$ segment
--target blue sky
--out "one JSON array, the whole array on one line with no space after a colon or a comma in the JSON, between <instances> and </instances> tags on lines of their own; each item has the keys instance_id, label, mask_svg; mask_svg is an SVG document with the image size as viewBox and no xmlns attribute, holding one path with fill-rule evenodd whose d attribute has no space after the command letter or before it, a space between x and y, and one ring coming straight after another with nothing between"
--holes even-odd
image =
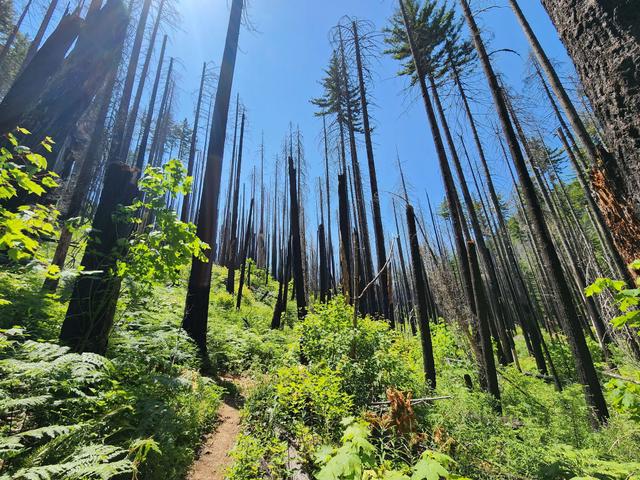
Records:
<instances>
[{"instance_id":1,"label":"blue sky","mask_svg":"<svg viewBox=\"0 0 640 480\"><path fill-rule=\"evenodd\" d=\"M320 80L331 53L328 31L345 15L371 21L379 31L388 21L397 5L397 0L249 0L248 14L252 28L242 28L234 82L234 94L239 93L248 113L244 173L259 162L258 148L264 131L266 173L271 179L275 155L279 152L290 122L299 126L303 136L306 156L308 189L316 186L318 176L323 174L322 121L314 115L315 108L309 100L321 94ZM407 90L407 79L397 77L398 63L390 57L381 55L372 65L374 76L368 92L374 104L369 110L374 120L375 155L385 223L392 220L391 193L401 190L395 152L400 156L414 203L425 204L425 188L438 204L443 196L442 183L422 101L415 90ZM229 13L229 0L175 0L181 19L178 28L169 30L169 54L177 59L176 69L178 90L174 112L177 120L187 117L192 123L202 61L220 64ZM495 66L515 92L522 92L528 46L506 0L471 0L472 10L480 12L477 18L490 51L510 49L518 53L499 51L491 56ZM521 6L550 57L559 63L564 74L572 72L569 59L539 0L520 0ZM478 74L470 82L470 92L475 99L474 108L483 131L489 134L493 111L483 76ZM504 191L510 188L509 176L491 138L487 137L486 145L496 184ZM451 108L450 122L454 130L468 136L459 108ZM43 2L27 19L26 32L34 32L45 8ZM540 118L549 118L548 108L536 106L534 98L533 112ZM308 227L314 228L315 202L308 205ZM362 141L359 154L363 171L367 173L364 148ZM224 175L226 176L231 149L225 155ZM146 84L147 93L154 74L152 69ZM470 138L468 144L472 157L474 153ZM232 109L228 137L232 131ZM64 6L61 1L58 16ZM547 127L555 127L553 120ZM363 182L368 186L368 175Z\"/></svg>"},{"instance_id":2,"label":"blue sky","mask_svg":"<svg viewBox=\"0 0 640 480\"><path fill-rule=\"evenodd\" d=\"M264 130L267 172L272 173L274 156L279 150L290 121L299 126L304 136L309 184L316 185L316 177L322 174L321 120L313 115L315 107L308 102L322 92L319 83L331 51L327 32L345 15L370 20L381 30L397 5L396 0L325 0L321 2L306 0L249 0L249 15L254 31L243 28L240 37L240 51L237 61L234 85L248 111L246 148L247 168L258 161L258 147ZM373 66L374 76L370 91L375 105L370 109L375 121L375 151L384 214L388 222L391 214L389 192L399 192L399 177L396 162L396 149L400 156L413 196L424 204L426 188L438 202L443 197L442 183L423 105L415 91L407 91L407 80L396 76L398 65L392 58L382 56ZM228 0L180 0L183 28L172 35L170 53L181 59L180 78L181 99L176 116L191 118L201 62L205 60L220 62L228 18ZM478 19L493 50L508 48L517 51L522 57L506 52L493 54L496 66L517 91L522 87L520 78L525 69L524 60L528 53L528 46L505 0L496 0L494 8L483 10ZM521 0L522 7L551 58L569 65L566 54L539 0ZM497 185L508 189L510 180L500 159L491 158ZM475 107L482 121L491 116L489 98L482 93ZM479 9L490 5L486 0L472 2L472 8ZM478 76L478 91L484 88L484 79ZM364 148L360 148L360 160L365 168ZM225 175L230 153L229 148L225 160Z\"/></svg>"}]
</instances>

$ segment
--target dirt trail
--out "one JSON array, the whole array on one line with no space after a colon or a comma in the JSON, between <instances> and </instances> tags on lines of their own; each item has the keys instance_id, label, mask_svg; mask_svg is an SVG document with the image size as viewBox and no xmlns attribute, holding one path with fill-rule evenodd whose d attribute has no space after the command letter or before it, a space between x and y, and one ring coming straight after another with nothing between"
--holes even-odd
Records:
<instances>
[{"instance_id":1,"label":"dirt trail","mask_svg":"<svg viewBox=\"0 0 640 480\"><path fill-rule=\"evenodd\" d=\"M242 397L236 396L226 396L218 411L218 423L215 430L209 433L205 438L200 451L188 475L186 480L224 480L227 469L231 466L233 460L229 455L240 432L240 412Z\"/></svg>"}]
</instances>

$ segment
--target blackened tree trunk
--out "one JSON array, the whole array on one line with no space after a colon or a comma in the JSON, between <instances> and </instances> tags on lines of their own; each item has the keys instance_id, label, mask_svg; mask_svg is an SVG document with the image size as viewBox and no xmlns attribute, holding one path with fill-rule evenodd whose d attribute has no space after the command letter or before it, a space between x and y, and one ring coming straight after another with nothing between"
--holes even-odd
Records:
<instances>
[{"instance_id":1,"label":"blackened tree trunk","mask_svg":"<svg viewBox=\"0 0 640 480\"><path fill-rule=\"evenodd\" d=\"M21 66L21 70L24 70L29 63L34 57L39 48L57 6L59 0L51 0L40 25L31 43Z\"/></svg>"},{"instance_id":2,"label":"blackened tree trunk","mask_svg":"<svg viewBox=\"0 0 640 480\"><path fill-rule=\"evenodd\" d=\"M393 313L389 308L390 303L388 293L388 276L387 269L383 268L386 261L386 248L382 220L376 170L371 134L371 130L368 109L368 104L359 36L358 34L357 21L352 21L352 27L356 61L362 118L369 173L370 185L372 200L373 218L377 257L377 265L380 276L381 294L380 305L382 312L389 321L391 329L395 328L395 322L393 317Z\"/></svg>"},{"instance_id":3,"label":"blackened tree trunk","mask_svg":"<svg viewBox=\"0 0 640 480\"><path fill-rule=\"evenodd\" d=\"M611 163L612 157L603 147L598 148L595 144L562 84L558 75L537 38L516 0L509 0L512 8L529 42L539 64L544 71L556 96L559 101L591 164L594 169L607 169ZM577 162L573 162L580 182L596 220L595 226L604 248L612 258L618 275L623 275L627 280L631 278L624 262L629 263L635 258L627 258L623 259L623 255L630 257L639 252L627 252L625 238L628 234L624 220L638 224L638 217L631 214L631 218L621 215L609 214L605 218L593 198L593 193L584 178L584 173ZM536 64L536 69L544 88L561 125L566 128L564 121L558 110L541 73ZM614 198L610 199L615 211L623 210L626 202L624 198ZM623 245L616 245L612 232L626 232L619 236L619 242ZM637 70L640 75L640 54L638 54ZM612 171L611 180L616 179L616 172ZM608 220L608 230L605 226L605 220ZM637 104L640 108L640 94ZM618 191L612 190L613 194Z\"/></svg>"},{"instance_id":4,"label":"blackened tree trunk","mask_svg":"<svg viewBox=\"0 0 640 480\"><path fill-rule=\"evenodd\" d=\"M71 155L85 158L76 158L80 166L73 191L67 209L62 218L66 220L81 215L83 206L91 185L91 180L98 168L102 154L102 150L106 120L112 95L117 77L117 64L113 64L111 72L105 83L102 91L96 101L100 103L93 123L85 126L92 129L91 137L88 145L84 151L77 151L72 150ZM52 264L58 266L62 271L71 243L73 234L67 225L63 224L57 246L52 259ZM55 291L59 282L59 278L47 278L44 283L43 288L49 291Z\"/></svg>"},{"instance_id":5,"label":"blackened tree trunk","mask_svg":"<svg viewBox=\"0 0 640 480\"><path fill-rule=\"evenodd\" d=\"M497 374L493 353L489 323L489 308L483 283L474 242L469 241L467 245L470 268L472 274L473 290L476 305L476 309L478 321L478 328L482 345L484 382L479 382L483 385L486 385L487 390L496 400L494 407L498 413L501 413L500 398L500 392L498 383Z\"/></svg>"},{"instance_id":6,"label":"blackened tree trunk","mask_svg":"<svg viewBox=\"0 0 640 480\"><path fill-rule=\"evenodd\" d=\"M127 119L126 127L121 147L121 153L124 159L129 152L130 147L135 127L147 77L152 59L152 55L154 50L157 35L162 19L163 9L165 4L165 0L161 0L159 5L150 39L148 45L142 70L141 71L133 103Z\"/></svg>"},{"instance_id":7,"label":"blackened tree trunk","mask_svg":"<svg viewBox=\"0 0 640 480\"><path fill-rule=\"evenodd\" d=\"M47 83L59 69L61 64L64 60L66 54L81 30L84 21L77 15L68 15L63 17L57 27L51 34L28 67L17 76L12 85L0 104L0 131L8 132L23 122L23 118L39 99Z\"/></svg>"},{"instance_id":8,"label":"blackened tree trunk","mask_svg":"<svg viewBox=\"0 0 640 480\"><path fill-rule=\"evenodd\" d=\"M471 310L475 311L475 304L472 293L471 277L469 267L461 217L458 208L459 201L440 132L426 83L426 77L427 73L422 65L406 10L403 0L399 0L401 10L416 72L431 131L437 154L452 222L455 237L456 251L462 276L462 282L468 304Z\"/></svg>"},{"instance_id":9,"label":"blackened tree trunk","mask_svg":"<svg viewBox=\"0 0 640 480\"><path fill-rule=\"evenodd\" d=\"M607 407L592 359L588 349L567 281L564 276L561 263L554 246L541 208L513 127L510 121L506 104L476 24L466 0L460 0L467 23L471 31L474 44L485 73L508 146L517 171L525 198L526 207L530 216L536 241L541 247L541 254L551 281L550 289L558 295L561 321L574 357L579 380L584 386L587 404L593 411L597 420L601 423L605 422L609 416Z\"/></svg>"},{"instance_id":10,"label":"blackened tree trunk","mask_svg":"<svg viewBox=\"0 0 640 480\"><path fill-rule=\"evenodd\" d=\"M236 302L236 309L239 310L241 305L244 284L245 282L245 273L247 265L248 253L249 248L250 244L250 235L252 226L253 210L254 204L254 200L252 197L250 204L245 235L243 243L242 262L239 283L238 292Z\"/></svg>"},{"instance_id":11,"label":"blackened tree trunk","mask_svg":"<svg viewBox=\"0 0 640 480\"><path fill-rule=\"evenodd\" d=\"M426 383L434 390L436 386L436 374L431 335L429 323L430 319L430 314L434 310L429 304L430 297L428 291L428 283L421 256L417 234L416 221L413 207L409 204L406 205L406 214L411 255L411 260L413 268L414 287L416 292L417 308L420 336L423 358L423 366Z\"/></svg>"},{"instance_id":12,"label":"blackened tree trunk","mask_svg":"<svg viewBox=\"0 0 640 480\"><path fill-rule=\"evenodd\" d=\"M147 20L151 4L151 0L144 0L133 43L123 87L118 108L113 125L111 142L109 154L109 161L126 161L126 152L123 153L123 143L125 134L126 124L138 63Z\"/></svg>"},{"instance_id":13,"label":"blackened tree trunk","mask_svg":"<svg viewBox=\"0 0 640 480\"><path fill-rule=\"evenodd\" d=\"M615 167L617 180L621 186L623 197L635 206L636 214L640 211L640 107L640 8L635 0L593 0L588 2L577 0L541 0L559 33L560 37L575 65L586 93L604 130L605 140L614 157L612 161Z\"/></svg>"},{"instance_id":14,"label":"blackened tree trunk","mask_svg":"<svg viewBox=\"0 0 640 480\"><path fill-rule=\"evenodd\" d=\"M293 159L290 155L288 162L289 162L289 181L290 203L290 224L292 263L292 270L298 314L298 319L303 319L307 314L306 293L304 278L304 271L301 240L300 213L297 188L296 183L296 170L293 164Z\"/></svg>"},{"instance_id":15,"label":"blackened tree trunk","mask_svg":"<svg viewBox=\"0 0 640 480\"><path fill-rule=\"evenodd\" d=\"M194 124L191 139L188 161L187 175L193 176L194 163L195 159L197 144L197 136L201 106L203 95L204 83L206 71L206 62L204 62L202 72L197 103L196 107ZM186 194L183 200L181 215L181 220L184 222L188 221L191 199L191 194Z\"/></svg>"},{"instance_id":16,"label":"blackened tree trunk","mask_svg":"<svg viewBox=\"0 0 640 480\"><path fill-rule=\"evenodd\" d=\"M458 154L448 124L435 81L430 75L429 79L434 100L449 149L452 161L456 170L459 182L476 241L479 246L480 251L490 282L492 300L490 300L493 312L492 321L494 329L497 334L495 338L502 363L513 363L513 357L510 342L506 332L505 310L492 260L484 239L484 234L481 227L473 200L470 193ZM539 356L542 357L542 351Z\"/></svg>"},{"instance_id":17,"label":"blackened tree trunk","mask_svg":"<svg viewBox=\"0 0 640 480\"><path fill-rule=\"evenodd\" d=\"M211 130L211 140L208 148L205 175L198 217L197 236L211 246L207 256L209 261L202 261L194 256L190 274L183 323L183 327L194 340L202 352L206 353L207 318L211 280L213 246L215 241L218 219L218 204L229 104L235 66L243 5L243 0L233 0L217 91Z\"/></svg>"},{"instance_id":18,"label":"blackened tree trunk","mask_svg":"<svg viewBox=\"0 0 640 480\"><path fill-rule=\"evenodd\" d=\"M121 0L109 0L101 10L87 20L84 26L85 30L76 43L74 48L64 60L58 71L48 83L39 100L21 124L32 132L29 142L35 147L41 139L48 135L57 142L51 154L56 155L67 137L91 103L107 77L113 65L120 57L126 32L127 14Z\"/></svg>"},{"instance_id":19,"label":"blackened tree trunk","mask_svg":"<svg viewBox=\"0 0 640 480\"><path fill-rule=\"evenodd\" d=\"M232 294L234 293L235 273L237 257L237 234L240 182L244 139L245 115L243 111L241 119L240 137L239 142L236 169L234 174L235 184L233 188L233 199L232 208L230 213L231 219L228 236L229 238L226 262L228 268L228 272L226 286L227 291Z\"/></svg>"},{"instance_id":20,"label":"blackened tree trunk","mask_svg":"<svg viewBox=\"0 0 640 480\"><path fill-rule=\"evenodd\" d=\"M65 319L61 329L60 340L77 352L91 352L102 354L106 352L109 335L113 326L115 311L120 289L120 278L115 274L116 262L126 254L123 239L127 239L133 224L115 220L114 213L119 205L130 205L137 194L137 171L123 163L112 163L107 168L103 190L92 226L92 230L81 265L87 274L79 276L75 283Z\"/></svg>"},{"instance_id":21,"label":"blackened tree trunk","mask_svg":"<svg viewBox=\"0 0 640 480\"><path fill-rule=\"evenodd\" d=\"M346 173L338 174L338 192L339 214L340 253L342 287L343 293L349 302L353 301L352 282L352 263L351 242L349 214L348 195Z\"/></svg>"},{"instance_id":22,"label":"blackened tree trunk","mask_svg":"<svg viewBox=\"0 0 640 480\"><path fill-rule=\"evenodd\" d=\"M329 287L329 268L327 258L327 248L324 228L324 224L320 223L318 227L318 239L319 261L319 286L320 302L325 303L330 296Z\"/></svg>"},{"instance_id":23,"label":"blackened tree trunk","mask_svg":"<svg viewBox=\"0 0 640 480\"><path fill-rule=\"evenodd\" d=\"M136 161L135 164L138 169L142 170L144 163L151 127L152 120L155 107L156 99L159 87L167 40L167 35L165 35L163 41L157 67L156 73L143 128L141 139L139 143ZM169 80L171 73L173 63L173 59L171 59L167 77L167 81Z\"/></svg>"}]
</instances>

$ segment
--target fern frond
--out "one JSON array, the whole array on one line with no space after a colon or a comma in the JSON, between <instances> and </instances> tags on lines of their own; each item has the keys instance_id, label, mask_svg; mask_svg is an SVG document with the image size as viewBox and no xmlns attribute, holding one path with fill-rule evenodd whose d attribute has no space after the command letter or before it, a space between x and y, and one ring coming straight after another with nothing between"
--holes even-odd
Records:
<instances>
[{"instance_id":1,"label":"fern frond","mask_svg":"<svg viewBox=\"0 0 640 480\"><path fill-rule=\"evenodd\" d=\"M4 413L17 408L23 409L27 409L42 405L46 403L51 399L51 395L40 395L36 396L20 398L4 400L0 400L0 413Z\"/></svg>"}]
</instances>

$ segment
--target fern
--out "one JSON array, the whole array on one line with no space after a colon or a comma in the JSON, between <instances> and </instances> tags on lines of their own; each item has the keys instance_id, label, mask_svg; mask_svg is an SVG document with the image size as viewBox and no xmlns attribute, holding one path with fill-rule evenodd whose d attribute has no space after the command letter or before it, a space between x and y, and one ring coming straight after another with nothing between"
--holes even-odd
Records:
<instances>
[{"instance_id":1,"label":"fern","mask_svg":"<svg viewBox=\"0 0 640 480\"><path fill-rule=\"evenodd\" d=\"M66 479L70 480L79 479L96 479L107 480L121 474L134 472L134 464L126 458L127 452L121 448L109 445L92 444L85 447L71 455L61 463L52 465L46 465L22 469L13 476L14 480L39 480Z\"/></svg>"},{"instance_id":2,"label":"fern","mask_svg":"<svg viewBox=\"0 0 640 480\"><path fill-rule=\"evenodd\" d=\"M51 399L51 395L39 395L35 396L11 399L0 400L0 413L5 413L15 409L28 409L44 405Z\"/></svg>"}]
</instances>

